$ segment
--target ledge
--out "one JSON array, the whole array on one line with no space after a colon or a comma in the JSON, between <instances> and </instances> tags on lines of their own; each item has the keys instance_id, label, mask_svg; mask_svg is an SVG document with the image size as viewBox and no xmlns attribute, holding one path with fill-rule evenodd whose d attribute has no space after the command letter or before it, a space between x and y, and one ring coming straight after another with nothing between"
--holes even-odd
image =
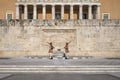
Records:
<instances>
[{"instance_id":1,"label":"ledge","mask_svg":"<svg viewBox=\"0 0 120 80\"><path fill-rule=\"evenodd\" d=\"M79 2L86 3L90 2L88 3L92 2L97 3L101 1L97 0L75 0L77 1L69 0L16 0L16 2L32 2L36 3L41 2L57 2L55 3L60 2L68 2L66 3L71 2L71 3L74 2Z\"/></svg>"},{"instance_id":2,"label":"ledge","mask_svg":"<svg viewBox=\"0 0 120 80\"><path fill-rule=\"evenodd\" d=\"M75 26L79 27L84 26L82 27L87 26L85 27L89 26L93 27L100 26L106 27L109 26L110 28L110 26L114 27L112 26L116 27L120 27L120 20L119 19L115 20L36 20L38 19L34 20L28 20L30 19L26 20L19 20L15 19L9 20L4 20L0 19L0 27L5 26L9 26L7 27L12 26L18 26L23 27L27 26L28 28L28 26L41 27L59 27L57 26L62 27L71 27L69 26L73 27L77 27Z\"/></svg>"}]
</instances>

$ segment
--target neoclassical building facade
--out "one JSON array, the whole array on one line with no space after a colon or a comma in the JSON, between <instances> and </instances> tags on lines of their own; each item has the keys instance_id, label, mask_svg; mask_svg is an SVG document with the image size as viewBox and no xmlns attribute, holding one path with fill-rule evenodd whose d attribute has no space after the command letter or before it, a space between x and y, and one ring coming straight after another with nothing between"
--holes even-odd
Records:
<instances>
[{"instance_id":1,"label":"neoclassical building facade","mask_svg":"<svg viewBox=\"0 0 120 80\"><path fill-rule=\"evenodd\" d=\"M119 0L87 0L9 0L11 1L5 0L1 0L0 3L0 19L76 19L74 20L79 19L118 19L120 18L119 11L120 10L117 10L119 6ZM114 7L111 7L112 6Z\"/></svg>"},{"instance_id":2,"label":"neoclassical building facade","mask_svg":"<svg viewBox=\"0 0 120 80\"><path fill-rule=\"evenodd\" d=\"M19 19L99 19L100 15L100 5L99 0L79 0L75 1L71 0L16 0L16 18Z\"/></svg>"}]
</instances>

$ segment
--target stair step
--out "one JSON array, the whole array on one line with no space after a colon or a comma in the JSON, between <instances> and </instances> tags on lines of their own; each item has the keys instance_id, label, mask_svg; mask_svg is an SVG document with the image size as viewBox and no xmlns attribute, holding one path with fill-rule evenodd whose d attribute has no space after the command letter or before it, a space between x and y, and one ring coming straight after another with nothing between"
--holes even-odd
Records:
<instances>
[{"instance_id":1,"label":"stair step","mask_svg":"<svg viewBox=\"0 0 120 80\"><path fill-rule=\"evenodd\" d=\"M112 66L110 65L111 66L107 65L101 65L103 66L99 65L101 66L97 65L94 65L90 66L86 65L82 66L46 66L32 65L0 65L0 73L9 72L7 73L14 72L20 73L23 72L21 73L28 72L77 72L84 73L88 72L86 73L91 72L99 72L100 74L100 72L104 73L111 72L120 72L120 65L115 65L117 66L113 65Z\"/></svg>"}]
</instances>

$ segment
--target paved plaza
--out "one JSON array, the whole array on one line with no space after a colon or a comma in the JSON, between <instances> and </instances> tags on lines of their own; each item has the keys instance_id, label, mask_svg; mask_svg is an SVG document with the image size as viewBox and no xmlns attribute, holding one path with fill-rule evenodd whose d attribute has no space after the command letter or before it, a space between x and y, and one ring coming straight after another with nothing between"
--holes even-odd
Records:
<instances>
[{"instance_id":1,"label":"paved plaza","mask_svg":"<svg viewBox=\"0 0 120 80\"><path fill-rule=\"evenodd\" d=\"M60 59L57 58L49 59L49 57L21 57L17 58L13 57L15 58L0 58L0 80L120 80L120 59L118 58L111 58L87 57L71 57L67 59L62 58ZM94 70L94 74L93 72ZM64 72L65 71L67 72Z\"/></svg>"},{"instance_id":2,"label":"paved plaza","mask_svg":"<svg viewBox=\"0 0 120 80\"><path fill-rule=\"evenodd\" d=\"M77 74L73 73L75 74L69 73L70 74L60 73L48 73L50 74L46 73L40 73L38 74L15 74L8 76L5 77L0 79L1 80L120 80L120 78L112 75L106 74L83 74L75 73Z\"/></svg>"},{"instance_id":3,"label":"paved plaza","mask_svg":"<svg viewBox=\"0 0 120 80\"><path fill-rule=\"evenodd\" d=\"M93 57L71 57L67 59L61 58L63 59L57 59L56 57L52 59L49 59L49 57L15 57L17 58L13 57L15 58L0 58L0 65L39 65L44 66L42 65L47 66L73 66L88 65L120 65L120 59L118 58L103 58L95 57L97 58Z\"/></svg>"}]
</instances>

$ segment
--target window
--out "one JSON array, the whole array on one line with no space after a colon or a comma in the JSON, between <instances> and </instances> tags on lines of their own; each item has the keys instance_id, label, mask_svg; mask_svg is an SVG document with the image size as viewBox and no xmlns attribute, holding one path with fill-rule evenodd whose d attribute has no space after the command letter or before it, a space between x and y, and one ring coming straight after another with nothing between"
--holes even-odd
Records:
<instances>
[{"instance_id":1,"label":"window","mask_svg":"<svg viewBox=\"0 0 120 80\"><path fill-rule=\"evenodd\" d=\"M28 13L28 19L33 19L33 13Z\"/></svg>"},{"instance_id":2,"label":"window","mask_svg":"<svg viewBox=\"0 0 120 80\"><path fill-rule=\"evenodd\" d=\"M55 15L55 19L61 19L61 13L60 12L56 12Z\"/></svg>"},{"instance_id":3,"label":"window","mask_svg":"<svg viewBox=\"0 0 120 80\"><path fill-rule=\"evenodd\" d=\"M103 13L102 16L103 19L110 19L110 13Z\"/></svg>"},{"instance_id":4,"label":"window","mask_svg":"<svg viewBox=\"0 0 120 80\"><path fill-rule=\"evenodd\" d=\"M6 15L6 19L9 20L13 19L13 13L11 12L7 12Z\"/></svg>"},{"instance_id":5,"label":"window","mask_svg":"<svg viewBox=\"0 0 120 80\"><path fill-rule=\"evenodd\" d=\"M88 19L88 14L87 13L83 13L83 19Z\"/></svg>"}]
</instances>

